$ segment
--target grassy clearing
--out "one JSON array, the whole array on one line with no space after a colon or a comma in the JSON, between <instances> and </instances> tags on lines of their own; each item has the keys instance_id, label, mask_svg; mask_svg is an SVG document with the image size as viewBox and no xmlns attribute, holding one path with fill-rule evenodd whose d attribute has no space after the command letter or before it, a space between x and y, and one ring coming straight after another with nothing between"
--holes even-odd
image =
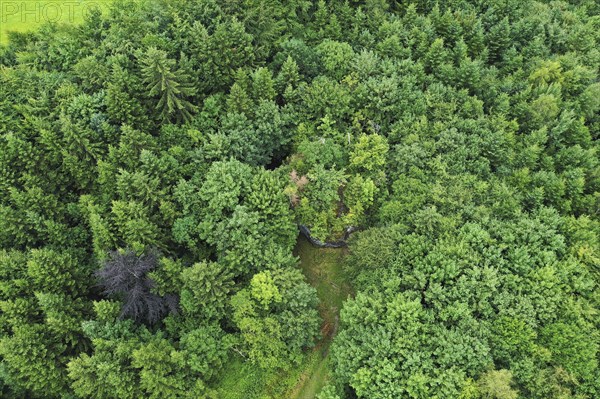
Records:
<instances>
[{"instance_id":1,"label":"grassy clearing","mask_svg":"<svg viewBox=\"0 0 600 399\"><path fill-rule=\"evenodd\" d=\"M75 24L81 23L91 8L98 7L105 11L113 0L6 0L0 0L0 43L5 45L8 40L8 36L7 32L11 31L22 32L30 31L39 28L42 24L50 22L56 23Z\"/></svg>"},{"instance_id":2,"label":"grassy clearing","mask_svg":"<svg viewBox=\"0 0 600 399\"><path fill-rule=\"evenodd\" d=\"M313 352L318 360L312 367L307 368L303 373L303 377L297 383L293 390L290 391L288 397L294 399L314 399L328 381L330 376L329 360L328 356L318 352Z\"/></svg>"},{"instance_id":3,"label":"grassy clearing","mask_svg":"<svg viewBox=\"0 0 600 399\"><path fill-rule=\"evenodd\" d=\"M316 288L320 301L320 313L323 320L322 339L313 352L318 355L319 361L304 370L303 374L304 378L299 381L295 388L287 397L293 399L313 399L316 395L328 381L330 372L329 351L329 346L337 331L339 320L339 312L343 303L352 292L350 286L346 280L342 268L346 249L316 248L301 236L294 251L295 255L300 257L300 265L309 283Z\"/></svg>"},{"instance_id":4,"label":"grassy clearing","mask_svg":"<svg viewBox=\"0 0 600 399\"><path fill-rule=\"evenodd\" d=\"M323 359L320 351L310 351L305 357L300 365L293 370L277 373L266 373L239 358L229 363L226 367L219 382L217 389L220 399L282 399L301 398L307 396L299 396L300 388L311 380L312 371L318 369Z\"/></svg>"},{"instance_id":5,"label":"grassy clearing","mask_svg":"<svg viewBox=\"0 0 600 399\"><path fill-rule=\"evenodd\" d=\"M316 288L321 303L319 309L323 322L321 332L322 336L316 347L306 355L302 363L293 370L280 373L266 374L240 359L229 364L224 371L223 378L219 383L218 392L223 399L314 399L316 395L328 381L330 373L329 346L337 330L340 309L344 300L351 294L351 289L344 277L342 267L345 249L320 249L311 245L304 237L300 237L293 253L300 257L300 265L310 284Z\"/></svg>"},{"instance_id":6,"label":"grassy clearing","mask_svg":"<svg viewBox=\"0 0 600 399\"><path fill-rule=\"evenodd\" d=\"M317 293L321 302L320 307L320 313L325 322L331 324L330 328L334 328L337 323L336 321L343 302L351 293L350 287L346 280L342 269L343 259L346 253L346 249L317 248L308 242L304 237L300 237L293 253L301 259L300 265L309 283L317 289ZM326 324L323 328L328 328Z\"/></svg>"}]
</instances>

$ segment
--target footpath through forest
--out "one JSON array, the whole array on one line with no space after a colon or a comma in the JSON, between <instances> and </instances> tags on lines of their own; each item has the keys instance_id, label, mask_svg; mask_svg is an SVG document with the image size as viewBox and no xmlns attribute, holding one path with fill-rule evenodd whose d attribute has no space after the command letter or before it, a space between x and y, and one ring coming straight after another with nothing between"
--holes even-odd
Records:
<instances>
[{"instance_id":1,"label":"footpath through forest","mask_svg":"<svg viewBox=\"0 0 600 399\"><path fill-rule=\"evenodd\" d=\"M293 399L313 399L325 384L330 376L329 348L334 337L337 332L339 323L339 313L343 302L351 293L351 288L346 280L342 269L343 259L347 252L347 248L318 248L311 244L305 237L301 235L293 253L300 257L300 265L309 283L317 289L317 293L320 300L319 311L323 321L321 332L321 338L314 350L314 359L303 372L295 388L289 397Z\"/></svg>"}]
</instances>

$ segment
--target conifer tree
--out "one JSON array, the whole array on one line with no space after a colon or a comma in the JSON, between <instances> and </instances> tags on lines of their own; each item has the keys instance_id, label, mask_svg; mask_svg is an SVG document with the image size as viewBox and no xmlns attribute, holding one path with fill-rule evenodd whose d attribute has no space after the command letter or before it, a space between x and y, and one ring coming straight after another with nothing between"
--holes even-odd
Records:
<instances>
[{"instance_id":1,"label":"conifer tree","mask_svg":"<svg viewBox=\"0 0 600 399\"><path fill-rule=\"evenodd\" d=\"M196 110L195 106L186 99L195 93L195 89L188 82L188 77L181 71L176 69L176 62L167 57L167 53L154 47L150 47L140 59L144 83L146 83L149 96L159 98L156 108L160 113L160 119L167 121L175 115L178 120L189 121Z\"/></svg>"}]
</instances>

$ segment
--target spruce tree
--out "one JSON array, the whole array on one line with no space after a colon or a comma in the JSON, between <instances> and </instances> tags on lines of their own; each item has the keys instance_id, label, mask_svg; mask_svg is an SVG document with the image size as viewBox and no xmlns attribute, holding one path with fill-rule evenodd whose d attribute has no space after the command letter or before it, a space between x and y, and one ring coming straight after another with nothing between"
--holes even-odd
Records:
<instances>
[{"instance_id":1,"label":"spruce tree","mask_svg":"<svg viewBox=\"0 0 600 399\"><path fill-rule=\"evenodd\" d=\"M142 70L143 80L147 87L149 96L159 98L156 108L160 113L160 118L164 121L169 121L174 115L178 120L189 121L197 108L185 98L195 94L195 88L189 84L187 75L180 70L177 70L175 61L167 57L167 53L154 47L150 47L140 59Z\"/></svg>"}]
</instances>

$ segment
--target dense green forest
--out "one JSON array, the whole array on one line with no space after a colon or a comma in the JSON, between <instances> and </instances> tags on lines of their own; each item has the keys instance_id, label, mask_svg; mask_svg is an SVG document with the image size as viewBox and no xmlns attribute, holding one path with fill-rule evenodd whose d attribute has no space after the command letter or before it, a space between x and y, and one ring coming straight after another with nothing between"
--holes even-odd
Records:
<instances>
[{"instance_id":1,"label":"dense green forest","mask_svg":"<svg viewBox=\"0 0 600 399\"><path fill-rule=\"evenodd\" d=\"M289 381L311 363L323 385L317 399L598 399L600 392L600 3L596 0L319 0L116 0L109 10L91 12L80 25L48 24L33 32L11 33L6 45L0 46L0 394L1 398L132 399L209 398L288 399L290 394L262 390L268 381ZM295 254L300 225L309 229L314 239L327 243L348 239L348 249L328 250L329 264L308 270ZM352 287L339 288L341 269Z\"/></svg>"}]
</instances>

